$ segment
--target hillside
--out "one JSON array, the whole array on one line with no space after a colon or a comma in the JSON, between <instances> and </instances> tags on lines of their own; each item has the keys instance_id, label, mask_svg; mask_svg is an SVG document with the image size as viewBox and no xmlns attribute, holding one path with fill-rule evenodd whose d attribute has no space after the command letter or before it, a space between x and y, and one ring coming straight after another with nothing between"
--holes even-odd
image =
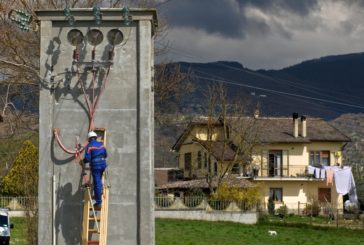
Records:
<instances>
[{"instance_id":1,"label":"hillside","mask_svg":"<svg viewBox=\"0 0 364 245\"><path fill-rule=\"evenodd\" d=\"M344 153L345 163L352 165L354 169L358 173L357 176L358 179L362 179L364 182L364 114L344 114L330 122L334 126L353 140L347 144L344 149Z\"/></svg>"},{"instance_id":2,"label":"hillside","mask_svg":"<svg viewBox=\"0 0 364 245\"><path fill-rule=\"evenodd\" d=\"M344 158L344 163L352 166L356 184L357 188L357 192L359 199L364 200L364 114L344 114L332 121L330 123L351 138L352 142L350 142L345 146L343 154ZM364 203L361 204L364 205Z\"/></svg>"},{"instance_id":3,"label":"hillside","mask_svg":"<svg viewBox=\"0 0 364 245\"><path fill-rule=\"evenodd\" d=\"M332 119L346 113L364 113L364 101L362 96L364 92L364 53L323 57L307 61L279 70L251 70L236 62L222 61L207 63L195 63L179 62L181 67L192 74L191 78L196 88L194 93L186 96L180 101L179 112L203 114L204 104L207 86L214 83L223 82L227 89L229 97L241 97L261 106L263 115L280 116L286 116L295 111L301 114Z\"/></svg>"}]
</instances>

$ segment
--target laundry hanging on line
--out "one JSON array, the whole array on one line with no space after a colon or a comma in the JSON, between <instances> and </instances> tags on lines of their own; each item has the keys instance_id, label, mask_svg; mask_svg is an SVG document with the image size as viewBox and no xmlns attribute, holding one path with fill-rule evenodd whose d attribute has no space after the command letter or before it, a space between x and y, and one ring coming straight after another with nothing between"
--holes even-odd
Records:
<instances>
[{"instance_id":1,"label":"laundry hanging on line","mask_svg":"<svg viewBox=\"0 0 364 245\"><path fill-rule=\"evenodd\" d=\"M318 179L325 179L326 174L326 170L324 168L320 168L312 166L308 166L308 173Z\"/></svg>"},{"instance_id":2,"label":"laundry hanging on line","mask_svg":"<svg viewBox=\"0 0 364 245\"><path fill-rule=\"evenodd\" d=\"M355 182L352 172L352 168L348 166L341 167L337 166L328 166L326 167L325 168L327 173L327 183L332 182L331 176L330 176L332 171L333 175L333 177L335 184L336 190L338 194L344 195L348 194L349 196L350 203L357 204L358 201L357 196Z\"/></svg>"}]
</instances>

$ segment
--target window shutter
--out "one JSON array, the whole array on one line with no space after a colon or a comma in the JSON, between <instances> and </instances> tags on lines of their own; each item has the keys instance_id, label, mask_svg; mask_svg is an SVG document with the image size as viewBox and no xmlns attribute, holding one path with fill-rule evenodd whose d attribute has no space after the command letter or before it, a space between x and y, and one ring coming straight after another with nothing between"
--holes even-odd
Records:
<instances>
[{"instance_id":1,"label":"window shutter","mask_svg":"<svg viewBox=\"0 0 364 245\"><path fill-rule=\"evenodd\" d=\"M262 153L261 160L261 164L262 166L261 165L262 176L268 176L268 152L267 150L263 150Z\"/></svg>"},{"instance_id":2,"label":"window shutter","mask_svg":"<svg viewBox=\"0 0 364 245\"><path fill-rule=\"evenodd\" d=\"M288 159L289 153L288 155L288 150L283 150L282 153L282 160L283 176L289 176L289 168Z\"/></svg>"}]
</instances>

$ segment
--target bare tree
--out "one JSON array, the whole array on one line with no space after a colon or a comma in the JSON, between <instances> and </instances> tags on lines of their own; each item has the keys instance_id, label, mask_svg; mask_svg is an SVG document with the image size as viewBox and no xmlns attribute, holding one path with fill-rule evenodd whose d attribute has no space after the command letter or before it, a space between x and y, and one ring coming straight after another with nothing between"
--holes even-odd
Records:
<instances>
[{"instance_id":1,"label":"bare tree","mask_svg":"<svg viewBox=\"0 0 364 245\"><path fill-rule=\"evenodd\" d=\"M39 85L42 78L39 73L39 46L40 34L35 10L40 9L49 9L80 8L96 6L105 7L126 7L125 4L129 4L131 7L155 8L158 4L156 0L136 0L132 1L116 0L15 0L11 1L7 0L0 0L0 90L0 97L2 101L0 110L2 119L12 124L6 132L11 135L15 133L19 124L23 121L22 117L30 117L30 113L24 114L20 113L20 110L28 108L19 108L19 104L12 104L13 93L24 101L29 101L34 103L34 108L38 108L38 101ZM161 63L155 66L155 75L154 84L156 103L157 108L164 106L171 101L171 98L177 98L181 95L192 91L190 84L182 89L182 82L187 80L187 76L176 63L171 65ZM169 51L169 43L166 36L168 27L163 16L159 16L159 24L155 36L157 45L154 52L157 57ZM32 20L30 24L30 31L26 32L19 30L9 17L9 13L15 9L22 9L28 12L32 16ZM14 118L17 118L18 125L14 124ZM23 86L23 91L19 91L19 86ZM160 113L156 113L157 120L160 117ZM31 114L36 117L38 114ZM7 117L12 119L6 120Z\"/></svg>"},{"instance_id":2,"label":"bare tree","mask_svg":"<svg viewBox=\"0 0 364 245\"><path fill-rule=\"evenodd\" d=\"M207 95L208 101L207 130L207 140L204 144L207 154L207 161L208 167L205 174L209 189L211 194L216 187L220 186L225 177L230 174L233 168L237 166L242 169L242 173L246 174L251 164L251 158L253 149L259 142L259 127L254 116L247 115L247 104L240 100L230 100L222 84L209 86Z\"/></svg>"}]
</instances>

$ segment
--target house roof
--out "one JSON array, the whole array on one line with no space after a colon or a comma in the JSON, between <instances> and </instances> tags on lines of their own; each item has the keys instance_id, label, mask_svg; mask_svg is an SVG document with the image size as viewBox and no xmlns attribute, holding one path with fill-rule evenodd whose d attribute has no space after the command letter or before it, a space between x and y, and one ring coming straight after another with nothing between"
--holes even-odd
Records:
<instances>
[{"instance_id":1,"label":"house roof","mask_svg":"<svg viewBox=\"0 0 364 245\"><path fill-rule=\"evenodd\" d=\"M299 124L299 136L295 138L293 135L293 119L290 117L260 117L255 119L245 117L247 118L239 118L238 123L246 123L249 119L249 124L254 119L254 130L258 130L259 139L258 141L262 143L307 143L320 141L325 142L351 142L350 138L345 135L332 125L320 118L306 118L307 132L307 136L302 138L301 134L302 128L301 122L298 118ZM192 130L196 125L203 126L207 126L207 120L199 120L201 121L190 123L173 146L172 149L178 151L181 146ZM222 126L221 122L219 121L214 125ZM235 124L238 121L234 121Z\"/></svg>"},{"instance_id":2,"label":"house roof","mask_svg":"<svg viewBox=\"0 0 364 245\"><path fill-rule=\"evenodd\" d=\"M207 179L193 179L195 180L183 181L178 181L165 184L155 188L160 190L163 189L192 189L194 188L205 189L209 188L208 184L206 180ZM238 188L247 188L255 186L252 182L245 178L241 178L236 176L237 175L233 175L226 177L222 182L227 184L231 187ZM212 183L213 188L217 188L217 181L215 178Z\"/></svg>"},{"instance_id":3,"label":"house roof","mask_svg":"<svg viewBox=\"0 0 364 245\"><path fill-rule=\"evenodd\" d=\"M299 135L296 139L293 135L293 122L292 118L257 118L256 122L259 128L260 142L265 143L307 143L320 141L329 142L349 142L351 138L349 138L327 122L322 119L318 118L306 118L307 132L307 137L301 137L302 125L299 119Z\"/></svg>"}]
</instances>

